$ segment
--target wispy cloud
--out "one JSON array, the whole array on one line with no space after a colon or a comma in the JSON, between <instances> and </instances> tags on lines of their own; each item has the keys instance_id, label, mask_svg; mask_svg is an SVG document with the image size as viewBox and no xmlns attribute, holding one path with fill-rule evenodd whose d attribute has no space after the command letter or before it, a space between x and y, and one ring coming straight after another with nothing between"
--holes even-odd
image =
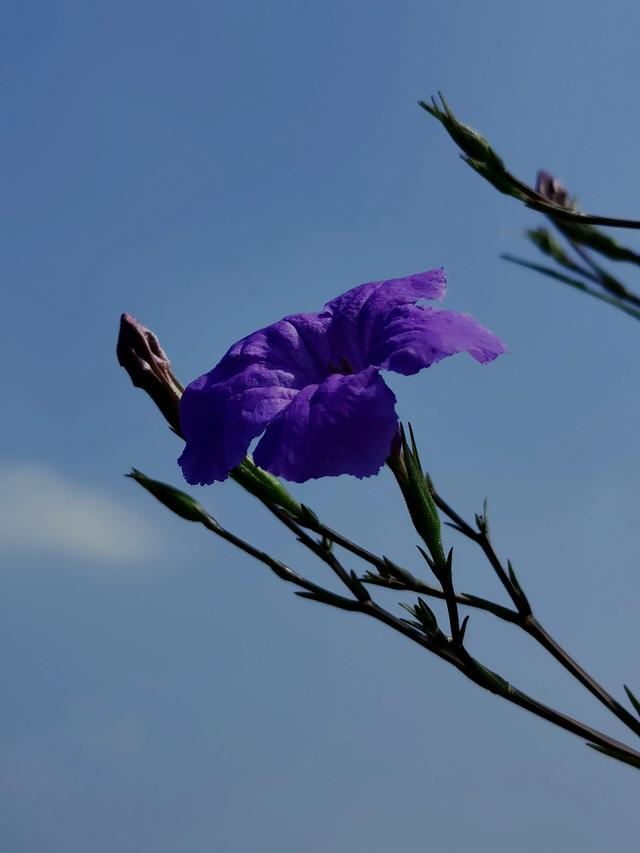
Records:
<instances>
[{"instance_id":1,"label":"wispy cloud","mask_svg":"<svg viewBox=\"0 0 640 853\"><path fill-rule=\"evenodd\" d=\"M0 466L0 550L36 551L86 559L110 562L126 562L145 560L156 552L157 534L144 519L121 507L114 498L99 489L72 481L49 467L33 464L23 464L10 466Z\"/></svg>"}]
</instances>

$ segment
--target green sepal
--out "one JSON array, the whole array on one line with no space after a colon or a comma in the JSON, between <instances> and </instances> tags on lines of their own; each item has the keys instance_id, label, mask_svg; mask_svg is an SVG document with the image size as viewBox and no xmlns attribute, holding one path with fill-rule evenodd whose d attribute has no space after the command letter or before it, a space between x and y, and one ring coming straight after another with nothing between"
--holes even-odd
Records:
<instances>
[{"instance_id":1,"label":"green sepal","mask_svg":"<svg viewBox=\"0 0 640 853\"><path fill-rule=\"evenodd\" d=\"M174 513L180 517L189 521L211 524L213 519L199 502L183 491L164 483L148 477L133 467L131 473L124 475L134 480Z\"/></svg>"},{"instance_id":2,"label":"green sepal","mask_svg":"<svg viewBox=\"0 0 640 853\"><path fill-rule=\"evenodd\" d=\"M418 620L418 624L427 636L437 636L442 634L438 626L436 617L431 609L422 598L418 597L417 602L414 606L401 603L403 608Z\"/></svg>"},{"instance_id":3,"label":"green sepal","mask_svg":"<svg viewBox=\"0 0 640 853\"><path fill-rule=\"evenodd\" d=\"M446 561L441 539L441 528L439 514L431 493L428 480L422 468L415 440L411 426L409 426L411 446L409 446L405 430L401 426L401 439L404 467L404 471L397 478L407 505L414 527L427 546L435 565L434 572L445 571Z\"/></svg>"},{"instance_id":4,"label":"green sepal","mask_svg":"<svg viewBox=\"0 0 640 853\"><path fill-rule=\"evenodd\" d=\"M255 464L250 456L246 456L242 463L232 471L232 477L249 492L260 499L269 503L273 503L289 512L295 519L301 514L301 506L291 495L279 479Z\"/></svg>"}]
</instances>

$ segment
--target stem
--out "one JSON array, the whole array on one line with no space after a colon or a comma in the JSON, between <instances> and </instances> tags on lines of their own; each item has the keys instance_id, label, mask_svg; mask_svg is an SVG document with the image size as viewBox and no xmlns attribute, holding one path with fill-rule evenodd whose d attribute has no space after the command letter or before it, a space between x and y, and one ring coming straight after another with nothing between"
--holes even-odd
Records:
<instances>
[{"instance_id":1,"label":"stem","mask_svg":"<svg viewBox=\"0 0 640 853\"><path fill-rule=\"evenodd\" d=\"M582 274L611 294L621 300L625 300L637 308L640 307L640 298L607 272L594 261L586 250L560 229L577 255L587 264L591 271L583 270Z\"/></svg>"},{"instance_id":2,"label":"stem","mask_svg":"<svg viewBox=\"0 0 640 853\"><path fill-rule=\"evenodd\" d=\"M454 529L458 529L463 535L477 543L485 554L501 583L512 600L518 611L521 615L529 615L531 609L523 601L521 596L513 584L507 571L502 564L496 553L485 529L476 530L470 525L438 494L430 480L430 487L434 501L440 510L454 522Z\"/></svg>"},{"instance_id":3,"label":"stem","mask_svg":"<svg viewBox=\"0 0 640 853\"><path fill-rule=\"evenodd\" d=\"M202 522L206 528L248 555L268 566L280 579L293 583L309 593L320 596L333 596L337 599L341 598L330 591L308 580L280 561L276 560L269 555L222 527L219 523L212 519ZM353 602L349 599L344 598L341 605L345 609L357 609L357 602Z\"/></svg>"},{"instance_id":4,"label":"stem","mask_svg":"<svg viewBox=\"0 0 640 853\"><path fill-rule=\"evenodd\" d=\"M369 602L367 606L362 608L364 612L433 652L454 666L475 683L482 688L498 694L508 701L520 707L562 729L609 750L620 752L625 756L625 762L640 769L640 753L617 740L599 731L541 703L506 682L504 689L497 689L486 669L480 665L464 651L452 651L448 654L442 648L434 649L426 645L421 635L389 613L374 602Z\"/></svg>"},{"instance_id":5,"label":"stem","mask_svg":"<svg viewBox=\"0 0 640 853\"><path fill-rule=\"evenodd\" d=\"M473 659L460 645L451 641L428 636L382 608L368 596L360 597L359 593L362 585L353 573L349 574L335 557L307 534L279 508L273 507L274 512L300 539L302 543L330 565L346 586L356 595L355 599L346 598L309 581L285 565L224 528L212 518L202 522L206 528L269 567L281 579L295 584L305 590L302 595L342 609L363 613L381 622L455 667L476 684L558 727L578 736L602 748L615 758L640 769L640 753L613 738L541 703L509 684Z\"/></svg>"},{"instance_id":6,"label":"stem","mask_svg":"<svg viewBox=\"0 0 640 853\"><path fill-rule=\"evenodd\" d=\"M522 618L518 612L483 598L467 593L455 593L455 600L460 605L488 612L509 623L522 625ZM365 583L405 592L413 592L445 601L445 593L441 590L424 583L415 578L414 584L408 581L391 579L367 575L360 579Z\"/></svg>"},{"instance_id":7,"label":"stem","mask_svg":"<svg viewBox=\"0 0 640 853\"><path fill-rule=\"evenodd\" d=\"M611 695L576 662L546 630L534 616L530 615L522 627L531 636L586 688L590 692L631 730L640 736L640 721L635 717Z\"/></svg>"},{"instance_id":8,"label":"stem","mask_svg":"<svg viewBox=\"0 0 640 853\"><path fill-rule=\"evenodd\" d=\"M514 602L518 611L518 618L513 620L548 652L600 702L623 723L636 734L640 736L640 721L625 708L572 658L546 630L533 614L526 598L520 601L520 591L516 588L496 553L489 537L487 525L481 523L478 532L449 506L435 490L431 484L432 492L435 503L454 523L453 527L480 546L499 579ZM480 521L486 521L479 516Z\"/></svg>"}]
</instances>

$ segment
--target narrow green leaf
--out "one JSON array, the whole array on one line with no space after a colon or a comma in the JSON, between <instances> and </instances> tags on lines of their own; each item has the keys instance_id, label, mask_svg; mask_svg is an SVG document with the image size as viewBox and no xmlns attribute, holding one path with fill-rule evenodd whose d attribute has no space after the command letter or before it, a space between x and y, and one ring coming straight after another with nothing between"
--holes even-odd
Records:
<instances>
[{"instance_id":1,"label":"narrow green leaf","mask_svg":"<svg viewBox=\"0 0 640 853\"><path fill-rule=\"evenodd\" d=\"M542 253L552 258L560 265L575 272L579 272L580 268L567 254L560 244L556 240L548 229L539 226L539 228L527 230L526 235Z\"/></svg>"},{"instance_id":2,"label":"narrow green leaf","mask_svg":"<svg viewBox=\"0 0 640 853\"><path fill-rule=\"evenodd\" d=\"M528 605L527 598L519 582L514 569L510 560L507 560L507 565L509 577L516 591L522 602Z\"/></svg>"},{"instance_id":3,"label":"narrow green leaf","mask_svg":"<svg viewBox=\"0 0 640 853\"><path fill-rule=\"evenodd\" d=\"M635 710L640 717L640 701L633 693L627 685L623 685L626 693L631 703Z\"/></svg>"},{"instance_id":4,"label":"narrow green leaf","mask_svg":"<svg viewBox=\"0 0 640 853\"><path fill-rule=\"evenodd\" d=\"M553 221L566 237L571 241L587 247L612 260L629 262L637 265L640 264L640 255L622 245L601 230L587 224L577 224L552 217Z\"/></svg>"},{"instance_id":5,"label":"narrow green leaf","mask_svg":"<svg viewBox=\"0 0 640 853\"><path fill-rule=\"evenodd\" d=\"M460 635L459 637L461 645L464 641L466 631L470 618L468 614L464 618L460 626Z\"/></svg>"},{"instance_id":6,"label":"narrow green leaf","mask_svg":"<svg viewBox=\"0 0 640 853\"><path fill-rule=\"evenodd\" d=\"M397 565L387 557L383 555L383 559L386 569L386 573L397 580L412 585L418 583L417 578L407 570Z\"/></svg>"},{"instance_id":7,"label":"narrow green leaf","mask_svg":"<svg viewBox=\"0 0 640 853\"><path fill-rule=\"evenodd\" d=\"M575 278L563 274L549 267L507 254L502 254L501 258L515 264L540 273L554 279L562 282L576 289L610 305L639 320L640 320L640 311L627 305L616 298L606 293L602 293L587 285Z\"/></svg>"}]
</instances>

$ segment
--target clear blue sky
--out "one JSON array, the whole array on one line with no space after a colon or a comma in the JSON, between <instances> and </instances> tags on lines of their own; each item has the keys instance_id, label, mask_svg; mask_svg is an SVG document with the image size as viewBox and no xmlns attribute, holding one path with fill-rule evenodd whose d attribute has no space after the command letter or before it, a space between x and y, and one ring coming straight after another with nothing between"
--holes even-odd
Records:
<instances>
[{"instance_id":1,"label":"clear blue sky","mask_svg":"<svg viewBox=\"0 0 640 853\"><path fill-rule=\"evenodd\" d=\"M639 216L638 4L630 2L335 2L7 2L3 7L0 35L3 302L0 323L5 405L0 423L1 699L0 846L11 853L205 853L384 853L397 849L456 851L636 849L639 841L638 773L598 757L574 739L476 689L449 668L373 623L302 601L260 567L163 510L122 474L132 466L179 485L178 442L116 364L114 350L119 313L127 309L157 331L184 382L209 369L235 339L289 312L312 310L353 285L445 265L449 280L447 307L471 312L508 342L510 354L484 369L462 355L411 379L391 378L402 416L415 424L422 452L444 495L470 515L488 494L497 544L512 558L542 621L617 694L624 681L640 690L637 608L640 585L637 535L640 324L627 317L499 260L500 251L526 252L521 233L537 216L496 193L462 163L442 129L415 102L442 88L461 117L482 129L519 175L532 180L539 166L558 173L590 211ZM329 521L420 571L414 540L390 478L386 473L367 483L348 478L311 483L295 491ZM467 634L473 649L517 685L599 726L608 720L560 671L513 631L476 615ZM303 570L312 570L305 554L229 482L197 493L222 521ZM462 588L488 593L495 589L485 564L453 536Z\"/></svg>"}]
</instances>

